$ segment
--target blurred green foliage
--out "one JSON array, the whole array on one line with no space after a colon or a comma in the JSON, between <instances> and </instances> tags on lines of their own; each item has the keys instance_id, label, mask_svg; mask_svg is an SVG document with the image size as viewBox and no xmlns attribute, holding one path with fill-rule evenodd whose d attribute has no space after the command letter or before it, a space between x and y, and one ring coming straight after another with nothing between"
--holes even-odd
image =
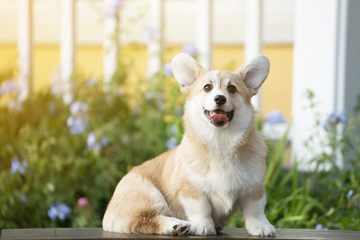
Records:
<instances>
[{"instance_id":1,"label":"blurred green foliage","mask_svg":"<svg viewBox=\"0 0 360 240\"><path fill-rule=\"evenodd\" d=\"M71 104L64 104L61 92L48 89L35 93L22 103L17 100L18 90L7 74L0 75L0 228L43 227L86 227L101 226L102 216L118 182L132 167L173 147L180 141L183 131L181 119L184 100L174 80L162 73L149 80L139 81L146 86L145 91L140 90L131 95L124 91L127 78L127 67L119 64L118 71L109 86L104 86L101 80L75 75L72 80L74 92ZM351 134L360 119L352 117L338 133L339 127L345 124L340 121L329 121L324 129L326 137L331 140L324 143L324 150L314 155L315 171L310 173L299 172L296 163L290 168L284 168L284 162L288 157L289 153L287 132L280 141L266 140L269 148L266 184L268 202L266 212L270 221L278 228L303 228L360 229L360 177L359 136ZM244 227L241 214L237 213L231 220L230 227ZM345 167L339 168L332 159L340 154L343 159ZM260 130L263 124L259 120L257 125ZM316 121L317 125L321 128L321 121Z\"/></svg>"},{"instance_id":2,"label":"blurred green foliage","mask_svg":"<svg viewBox=\"0 0 360 240\"><path fill-rule=\"evenodd\" d=\"M359 112L355 111L357 115L351 117L342 112L331 113L323 122L316 97L310 89L307 94L309 104L308 108L315 114L314 124L309 139L304 143L308 150L313 156L310 162L314 170L309 172L298 171L298 164L296 160L290 168L284 168L284 162L290 156L287 142L289 129L279 141L270 140L266 141L269 148L268 159L268 166L265 181L268 202L266 210L266 214L270 222L278 228L309 228L343 230L360 230L360 170L360 136L359 132L360 120ZM240 213L238 213L231 221L230 226L236 227L245 225ZM261 129L261 122L257 127Z\"/></svg>"},{"instance_id":3,"label":"blurred green foliage","mask_svg":"<svg viewBox=\"0 0 360 240\"><path fill-rule=\"evenodd\" d=\"M124 89L126 77L126 68L120 64L117 73L107 90L99 79L85 79L80 76L73 76L74 99L69 105L63 102L62 93L53 94L51 88L35 93L22 103L17 100L18 90L14 81L5 74L0 80L0 87L2 85L0 113L0 229L20 227L100 226L103 214L117 183L125 173L134 166L167 150L167 140L174 137L178 139L181 135L181 117L167 119L171 114L172 118L181 107L178 103L164 103L164 85L177 99L180 95L174 80L173 84L165 84L166 79L163 74L156 75L145 92L138 92L133 96L129 96ZM53 203L68 206L71 210L71 214L62 215L62 208L51 207ZM85 207L78 204L79 198L86 198L88 202ZM130 107L130 102L136 102L135 107Z\"/></svg>"}]
</instances>

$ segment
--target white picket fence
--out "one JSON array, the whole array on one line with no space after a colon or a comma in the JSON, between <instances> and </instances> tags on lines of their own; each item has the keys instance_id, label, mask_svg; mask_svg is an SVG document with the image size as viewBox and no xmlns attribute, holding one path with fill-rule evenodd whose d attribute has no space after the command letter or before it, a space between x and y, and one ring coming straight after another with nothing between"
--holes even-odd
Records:
<instances>
[{"instance_id":1,"label":"white picket fence","mask_svg":"<svg viewBox=\"0 0 360 240\"><path fill-rule=\"evenodd\" d=\"M311 168L307 160L311 157L303 145L311 133L314 117L312 112L304 108L308 101L304 96L307 89L312 90L321 104L321 111L326 114L343 110L347 112L352 112L357 100L357 95L360 91L360 70L359 63L360 49L359 45L360 39L359 23L360 19L360 0L295 0L295 21L292 107L293 122L291 139L293 157L303 163L299 166L302 170ZM32 27L33 17L32 5L34 0L18 0L18 38L20 99L26 99L33 90L32 68L33 56L33 31ZM71 95L71 86L68 81L74 69L75 49L75 38L76 0L60 0L61 12L60 67L62 81L67 85L67 90ZM211 68L212 51L212 22L213 0L194 0L193 5L197 8L196 29L196 46L199 51L199 59L201 64L207 68ZM262 9L263 1L267 1L271 4L277 2L274 0L246 0L245 43L245 55L247 60L260 53L262 48ZM151 29L157 29L158 34L148 42L148 75L151 76L161 69L161 59L158 54L163 50L164 40L162 33L164 22L164 0L151 0ZM119 10L111 14L107 14L104 23L104 27L106 34L103 40L104 57L103 62L103 79L107 83L115 72L119 47L115 33L117 28ZM104 5L113 4L115 0L104 0ZM260 110L260 101L255 99L256 108Z\"/></svg>"},{"instance_id":2,"label":"white picket fence","mask_svg":"<svg viewBox=\"0 0 360 240\"><path fill-rule=\"evenodd\" d=\"M18 41L19 63L19 86L21 90L20 99L26 99L33 90L32 68L33 56L33 0L18 0ZM60 0L61 19L60 54L60 74L65 87L65 92L71 92L71 87L69 80L74 70L75 58L76 10L76 0ZM196 23L196 46L198 50L200 63L207 69L211 69L212 61L212 0L194 0L194 7L202 10L198 12ZM156 37L150 38L147 45L148 53L148 76L150 77L160 71L162 62L159 53L163 51L164 41L163 35L164 15L164 0L152 0L149 11L151 16L151 28L157 30ZM105 83L109 82L116 70L119 48L118 41L116 32L118 28L119 20L119 10L105 14L104 26L105 36L103 40L103 79ZM262 44L261 38L262 0L247 0L246 4L248 8L246 22L250 24L246 29L246 36L245 45L246 59L250 59L260 53ZM115 9L117 4L121 4L119 0L104 0L104 11L111 5ZM260 109L260 101L255 101L256 109ZM69 102L72 98L66 98Z\"/></svg>"}]
</instances>

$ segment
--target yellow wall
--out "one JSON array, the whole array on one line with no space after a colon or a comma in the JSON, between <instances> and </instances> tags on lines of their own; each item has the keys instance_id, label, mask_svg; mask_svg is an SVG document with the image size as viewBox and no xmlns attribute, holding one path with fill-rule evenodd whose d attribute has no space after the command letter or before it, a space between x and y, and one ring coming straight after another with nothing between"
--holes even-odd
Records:
<instances>
[{"instance_id":1,"label":"yellow wall","mask_svg":"<svg viewBox=\"0 0 360 240\"><path fill-rule=\"evenodd\" d=\"M263 86L263 95L262 101L263 113L268 113L269 111L278 110L284 114L287 121L291 121L292 87L292 73L293 55L292 46L269 46L264 49L264 54L268 56L270 60L270 71L269 76L265 82Z\"/></svg>"},{"instance_id":2,"label":"yellow wall","mask_svg":"<svg viewBox=\"0 0 360 240\"><path fill-rule=\"evenodd\" d=\"M284 114L287 120L290 120L291 114L292 64L292 58L293 50L292 46L278 45L272 45L264 47L264 53L269 57L271 65L269 77L265 82L262 88L262 115L274 110L278 110ZM51 78L57 68L59 61L59 45L36 45L34 51L34 69L35 89L40 89L44 86L49 86ZM93 76L100 78L102 74L102 46L78 46L76 51L76 62L77 70L89 78ZM144 79L146 76L146 69L147 55L145 46L136 45L134 44L121 49L120 54L123 56L124 62L130 70L129 74L130 79ZM242 46L216 46L214 49L213 61L214 69L222 69L232 71L243 64L244 54L244 50ZM11 70L16 69L17 63L17 49L15 44L2 44L0 47L0 71ZM174 55L180 51L180 47L171 47L166 50L165 58L168 62ZM129 89L129 92L136 91L133 84Z\"/></svg>"},{"instance_id":3,"label":"yellow wall","mask_svg":"<svg viewBox=\"0 0 360 240\"><path fill-rule=\"evenodd\" d=\"M293 49L291 45L269 45L264 47L264 54L268 56L270 61L270 72L268 77L262 87L262 114L264 115L269 112L275 110L282 112L287 120L291 120L291 103L292 81L292 67ZM244 63L244 48L241 46L218 46L214 48L213 61L214 69L222 69L230 71L233 71Z\"/></svg>"},{"instance_id":4,"label":"yellow wall","mask_svg":"<svg viewBox=\"0 0 360 240\"><path fill-rule=\"evenodd\" d=\"M17 61L18 57L16 45L14 44L0 44L0 74L4 72L5 71L12 71L12 72L16 69L17 65Z\"/></svg>"}]
</instances>

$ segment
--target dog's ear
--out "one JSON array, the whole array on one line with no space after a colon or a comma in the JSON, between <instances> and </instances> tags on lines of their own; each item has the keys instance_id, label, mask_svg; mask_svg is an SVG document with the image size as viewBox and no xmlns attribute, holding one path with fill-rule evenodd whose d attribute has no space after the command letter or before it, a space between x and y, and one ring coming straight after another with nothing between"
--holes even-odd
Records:
<instances>
[{"instance_id":1,"label":"dog's ear","mask_svg":"<svg viewBox=\"0 0 360 240\"><path fill-rule=\"evenodd\" d=\"M252 96L257 94L258 90L267 77L269 73L269 68L270 66L268 58L264 55L259 55L247 64L244 65L235 71L235 73L237 73L241 75L242 76L246 86L250 89L251 95Z\"/></svg>"},{"instance_id":2,"label":"dog's ear","mask_svg":"<svg viewBox=\"0 0 360 240\"><path fill-rule=\"evenodd\" d=\"M187 92L189 87L193 84L200 74L204 69L196 60L189 55L184 53L180 53L175 56L172 60L171 65L172 71L175 78L178 82L180 86L181 92L185 93Z\"/></svg>"}]
</instances>

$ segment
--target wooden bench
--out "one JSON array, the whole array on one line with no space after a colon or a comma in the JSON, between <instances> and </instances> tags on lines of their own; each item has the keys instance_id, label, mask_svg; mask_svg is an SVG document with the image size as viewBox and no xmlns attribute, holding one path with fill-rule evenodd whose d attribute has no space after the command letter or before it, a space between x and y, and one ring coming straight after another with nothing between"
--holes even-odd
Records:
<instances>
[{"instance_id":1,"label":"wooden bench","mask_svg":"<svg viewBox=\"0 0 360 240\"><path fill-rule=\"evenodd\" d=\"M160 240L173 239L178 240L187 239L185 240L194 239L232 240L241 239L340 239L360 240L360 231L346 231L324 230L293 229L277 229L277 236L274 238L269 237L265 238L249 236L245 229L241 228L230 228L226 229L218 236L205 237L183 236L176 236L142 235L123 234L107 232L104 231L100 228L40 228L36 229L2 229L1 240L12 240L16 239L31 240L37 239L42 240L48 239L65 240L106 239L129 239Z\"/></svg>"}]
</instances>

